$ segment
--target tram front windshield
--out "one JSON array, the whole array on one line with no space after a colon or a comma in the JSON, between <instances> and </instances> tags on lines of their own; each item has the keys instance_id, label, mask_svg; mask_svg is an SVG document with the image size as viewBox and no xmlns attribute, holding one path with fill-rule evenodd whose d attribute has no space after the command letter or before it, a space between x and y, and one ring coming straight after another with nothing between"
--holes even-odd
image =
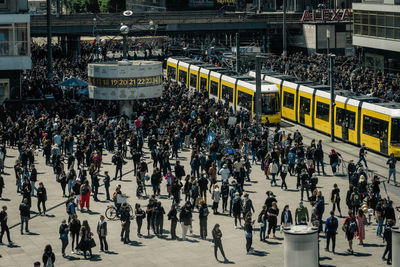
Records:
<instances>
[{"instance_id":1,"label":"tram front windshield","mask_svg":"<svg viewBox=\"0 0 400 267\"><path fill-rule=\"evenodd\" d=\"M392 119L392 123L391 138L391 143L392 145L396 145L400 146L400 118L396 119Z\"/></svg>"},{"instance_id":2,"label":"tram front windshield","mask_svg":"<svg viewBox=\"0 0 400 267\"><path fill-rule=\"evenodd\" d=\"M278 113L280 111L279 104L279 97L278 93L263 93L262 95L261 93L262 103L262 114L265 115L270 115Z\"/></svg>"}]
</instances>

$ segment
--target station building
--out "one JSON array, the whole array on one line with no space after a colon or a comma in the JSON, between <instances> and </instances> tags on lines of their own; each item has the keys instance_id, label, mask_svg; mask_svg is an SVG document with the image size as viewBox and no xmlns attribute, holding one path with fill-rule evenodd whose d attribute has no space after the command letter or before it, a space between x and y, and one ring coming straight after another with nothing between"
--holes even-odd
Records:
<instances>
[{"instance_id":1,"label":"station building","mask_svg":"<svg viewBox=\"0 0 400 267\"><path fill-rule=\"evenodd\" d=\"M30 22L30 15L26 13L28 9L28 4L27 0L0 0L0 104L5 100L16 100L21 98L21 80L24 71L32 67L31 57Z\"/></svg>"},{"instance_id":2,"label":"station building","mask_svg":"<svg viewBox=\"0 0 400 267\"><path fill-rule=\"evenodd\" d=\"M365 66L376 72L379 70L386 72L400 72L400 0L365 0L361 3L353 3L353 26L354 30L353 37L353 45L361 50L361 54L364 58Z\"/></svg>"}]
</instances>

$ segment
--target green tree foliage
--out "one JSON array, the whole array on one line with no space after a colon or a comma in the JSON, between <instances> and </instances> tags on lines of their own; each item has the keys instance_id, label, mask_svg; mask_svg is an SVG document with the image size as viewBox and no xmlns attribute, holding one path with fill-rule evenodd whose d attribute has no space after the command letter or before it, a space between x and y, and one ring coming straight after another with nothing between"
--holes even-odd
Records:
<instances>
[{"instance_id":1,"label":"green tree foliage","mask_svg":"<svg viewBox=\"0 0 400 267\"><path fill-rule=\"evenodd\" d=\"M109 12L108 9L108 2L111 0L64 0L64 3L70 11L72 13L85 13L89 12L90 13Z\"/></svg>"}]
</instances>

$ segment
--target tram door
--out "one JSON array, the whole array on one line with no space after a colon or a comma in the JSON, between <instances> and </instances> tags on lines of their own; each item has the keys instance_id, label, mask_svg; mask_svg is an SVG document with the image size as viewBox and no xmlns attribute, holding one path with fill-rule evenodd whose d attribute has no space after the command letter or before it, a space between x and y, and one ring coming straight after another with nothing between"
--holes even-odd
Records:
<instances>
[{"instance_id":1,"label":"tram door","mask_svg":"<svg viewBox=\"0 0 400 267\"><path fill-rule=\"evenodd\" d=\"M344 141L348 141L349 137L348 139L349 133L348 135L349 123L349 119L347 115L348 115L347 112L344 112L345 114L342 124L342 138Z\"/></svg>"},{"instance_id":2,"label":"tram door","mask_svg":"<svg viewBox=\"0 0 400 267\"><path fill-rule=\"evenodd\" d=\"M302 124L305 124L305 116L308 115L309 117L310 113L310 107L311 103L310 99L307 98L302 96L300 98L299 118L299 122Z\"/></svg>"}]
</instances>

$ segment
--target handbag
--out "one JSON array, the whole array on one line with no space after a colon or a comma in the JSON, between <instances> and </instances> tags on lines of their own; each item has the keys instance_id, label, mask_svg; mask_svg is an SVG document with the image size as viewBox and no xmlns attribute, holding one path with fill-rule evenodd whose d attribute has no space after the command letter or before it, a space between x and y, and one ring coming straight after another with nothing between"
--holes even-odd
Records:
<instances>
[{"instance_id":1,"label":"handbag","mask_svg":"<svg viewBox=\"0 0 400 267\"><path fill-rule=\"evenodd\" d=\"M92 248L96 246L96 244L93 238L92 237L89 241L89 247Z\"/></svg>"}]
</instances>

